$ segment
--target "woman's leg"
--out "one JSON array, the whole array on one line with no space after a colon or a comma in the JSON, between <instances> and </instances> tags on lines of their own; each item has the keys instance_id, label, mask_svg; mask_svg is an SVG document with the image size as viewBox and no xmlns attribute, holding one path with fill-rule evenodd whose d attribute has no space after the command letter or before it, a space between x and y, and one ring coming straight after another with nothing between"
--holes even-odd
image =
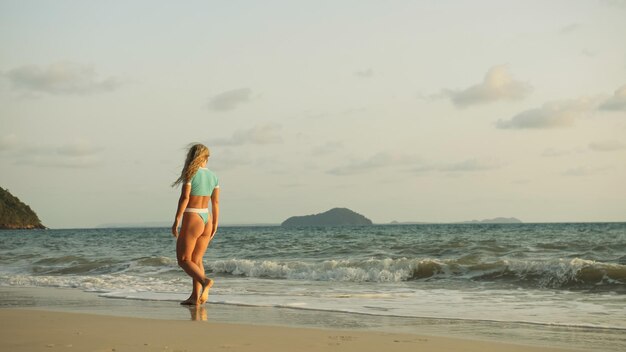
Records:
<instances>
[{"instance_id":1,"label":"woman's leg","mask_svg":"<svg viewBox=\"0 0 626 352\"><path fill-rule=\"evenodd\" d=\"M178 265L191 277L201 283L207 281L204 273L192 259L194 249L199 238L204 232L204 223L199 215L191 213L184 214L180 233L177 240L177 244L176 248Z\"/></svg>"},{"instance_id":2,"label":"woman's leg","mask_svg":"<svg viewBox=\"0 0 626 352\"><path fill-rule=\"evenodd\" d=\"M196 242L196 245L192 253L192 260L204 273L203 257L207 249L210 242L210 235L212 231L212 226L211 217L209 216L207 224L205 224L204 230L202 234ZM194 285L192 295L193 296L197 297L199 302L202 303L206 302L208 295L208 289L203 297L199 297L198 296L201 291L202 287L199 281L194 280Z\"/></svg>"}]
</instances>

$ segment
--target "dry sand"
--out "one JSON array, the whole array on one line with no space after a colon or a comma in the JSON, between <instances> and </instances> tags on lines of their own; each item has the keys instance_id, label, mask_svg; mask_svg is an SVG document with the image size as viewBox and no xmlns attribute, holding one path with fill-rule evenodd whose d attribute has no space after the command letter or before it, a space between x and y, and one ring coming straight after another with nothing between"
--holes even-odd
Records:
<instances>
[{"instance_id":1,"label":"dry sand","mask_svg":"<svg viewBox=\"0 0 626 352\"><path fill-rule=\"evenodd\" d=\"M23 309L0 309L0 350L9 352L60 351L189 351L283 351L287 352L310 351L356 351L361 352L374 351L378 352L403 351L478 351L482 352L499 351L568 351L557 348L525 346L495 342L380 332L302 328L216 323L196 321L149 319Z\"/></svg>"}]
</instances>

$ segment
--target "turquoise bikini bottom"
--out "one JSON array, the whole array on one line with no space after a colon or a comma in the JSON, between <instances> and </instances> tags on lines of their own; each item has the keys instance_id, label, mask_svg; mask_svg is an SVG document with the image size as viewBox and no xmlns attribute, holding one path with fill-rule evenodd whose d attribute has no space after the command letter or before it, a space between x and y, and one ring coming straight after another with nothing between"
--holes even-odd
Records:
<instances>
[{"instance_id":1,"label":"turquoise bikini bottom","mask_svg":"<svg viewBox=\"0 0 626 352\"><path fill-rule=\"evenodd\" d=\"M208 217L209 213L208 212L208 208L187 208L183 211L185 212L189 212L196 213L203 219L204 224L207 224L208 222Z\"/></svg>"}]
</instances>

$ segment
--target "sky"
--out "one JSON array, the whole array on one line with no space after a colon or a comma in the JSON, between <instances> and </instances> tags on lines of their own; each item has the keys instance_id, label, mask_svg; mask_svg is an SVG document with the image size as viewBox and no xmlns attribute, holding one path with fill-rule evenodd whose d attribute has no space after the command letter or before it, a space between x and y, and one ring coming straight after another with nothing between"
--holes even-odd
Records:
<instances>
[{"instance_id":1,"label":"sky","mask_svg":"<svg viewBox=\"0 0 626 352\"><path fill-rule=\"evenodd\" d=\"M394 221L448 222L513 216L525 222L626 221L626 1L208 1L0 1L0 185L35 209L44 225L53 228L93 227L113 223L172 222L180 190L170 186L180 173L188 143L201 142L212 150L208 165L221 179L221 224L280 223L290 216L320 213L334 207L347 207L379 223Z\"/></svg>"}]
</instances>

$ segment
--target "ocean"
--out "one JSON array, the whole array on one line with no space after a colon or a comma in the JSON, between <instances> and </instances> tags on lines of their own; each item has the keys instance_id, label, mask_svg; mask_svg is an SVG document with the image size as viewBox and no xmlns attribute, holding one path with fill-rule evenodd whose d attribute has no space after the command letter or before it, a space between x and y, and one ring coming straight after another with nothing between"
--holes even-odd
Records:
<instances>
[{"instance_id":1,"label":"ocean","mask_svg":"<svg viewBox=\"0 0 626 352\"><path fill-rule=\"evenodd\" d=\"M532 324L540 326L608 330L626 336L626 223L556 223L552 224L457 224L381 225L357 227L325 227L287 228L276 226L248 227L220 227L204 258L206 274L216 282L210 293L209 303L254 307L273 307L375 316ZM28 231L0 231L0 287L59 287L91 292L103 298L175 302L185 299L190 292L191 281L176 264L174 239L167 228L108 228L104 229L67 229Z\"/></svg>"}]
</instances>

